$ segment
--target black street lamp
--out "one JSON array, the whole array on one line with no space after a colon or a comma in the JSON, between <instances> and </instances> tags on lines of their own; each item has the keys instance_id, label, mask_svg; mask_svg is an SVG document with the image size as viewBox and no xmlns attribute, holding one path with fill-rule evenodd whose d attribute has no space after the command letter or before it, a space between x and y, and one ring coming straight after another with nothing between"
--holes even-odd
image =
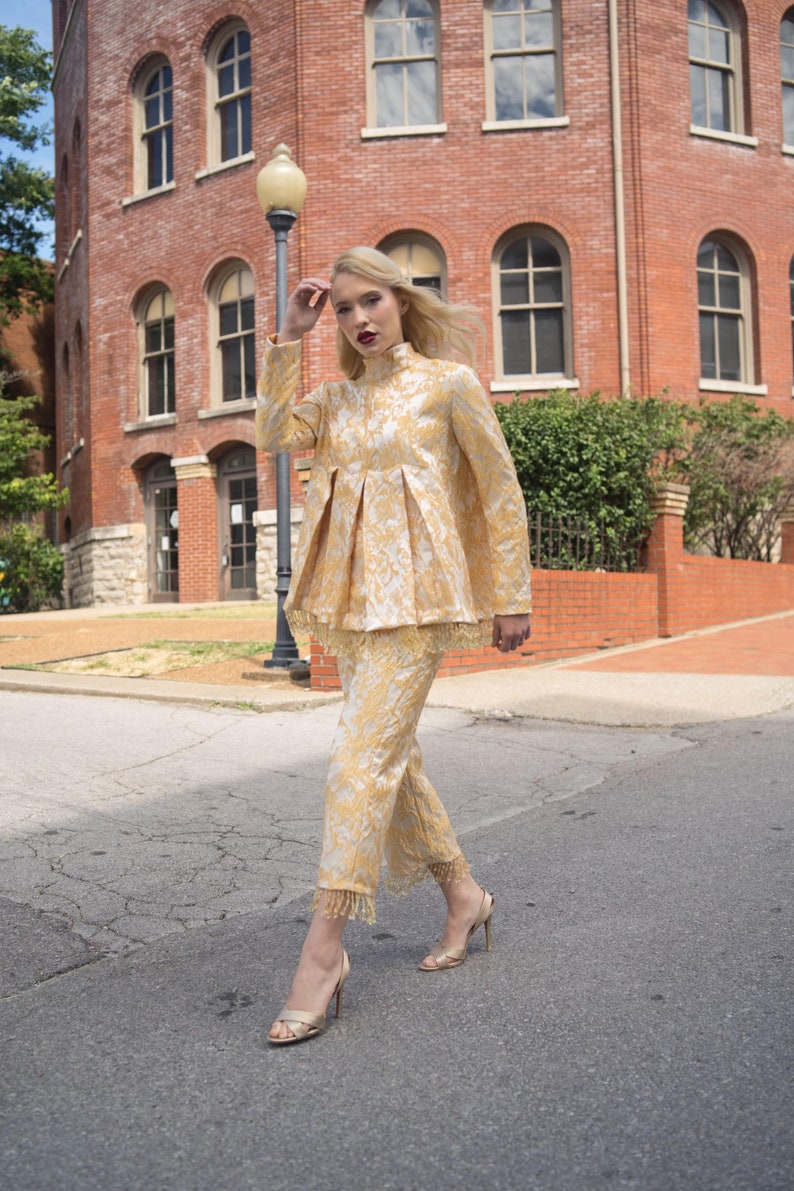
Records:
<instances>
[{"instance_id":1,"label":"black street lamp","mask_svg":"<svg viewBox=\"0 0 794 1191\"><path fill-rule=\"evenodd\" d=\"M256 182L257 198L275 237L276 279L276 332L280 331L287 304L287 238L305 200L307 184L303 171L292 161L291 150L283 143L274 149L272 158L259 173ZM283 608L288 591L291 573L290 478L290 457L288 452L279 452L276 456L277 549L277 571L276 580L277 608L276 637L272 657L264 662L266 668L281 668L304 667Z\"/></svg>"}]
</instances>

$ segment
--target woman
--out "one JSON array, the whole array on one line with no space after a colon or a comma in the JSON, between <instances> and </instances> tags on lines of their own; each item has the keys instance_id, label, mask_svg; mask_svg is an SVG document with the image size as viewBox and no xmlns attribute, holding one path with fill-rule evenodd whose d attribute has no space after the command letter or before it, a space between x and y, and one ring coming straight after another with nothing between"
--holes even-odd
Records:
<instances>
[{"instance_id":1,"label":"woman","mask_svg":"<svg viewBox=\"0 0 794 1191\"><path fill-rule=\"evenodd\" d=\"M279 336L268 340L258 398L257 442L269 452L314 448L312 473L286 610L292 629L308 629L337 656L345 699L329 764L322 853L312 919L286 1005L268 1035L270 1043L288 1044L316 1036L324 1027L327 1005L336 996L337 1017L350 961L342 946L343 929L351 916L374 922L374 897L384 853L389 871L388 885L397 893L432 875L447 901L447 919L441 939L419 966L428 973L461 965L472 933L484 924L488 951L494 899L473 880L440 800L425 775L415 732L433 677L446 649L490 642L504 653L518 648L529 636L529 564L525 509L515 471L491 405L471 369L455 359L472 357L473 331L482 326L472 308L450 306L432 291L411 285L387 256L371 248L355 248L337 258L330 279L305 278L290 296ZM346 380L325 383L294 406L300 370L300 343L330 302L337 322L337 355Z\"/></svg>"}]
</instances>

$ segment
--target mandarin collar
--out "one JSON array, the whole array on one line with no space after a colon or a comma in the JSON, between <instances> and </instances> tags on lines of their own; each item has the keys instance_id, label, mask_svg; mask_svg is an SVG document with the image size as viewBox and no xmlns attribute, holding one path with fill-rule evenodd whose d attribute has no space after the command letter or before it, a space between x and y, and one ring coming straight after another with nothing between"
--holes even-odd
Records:
<instances>
[{"instance_id":1,"label":"mandarin collar","mask_svg":"<svg viewBox=\"0 0 794 1191\"><path fill-rule=\"evenodd\" d=\"M421 358L408 341L395 345L380 355L372 358L364 359L364 371L363 378L369 381L377 381L385 379L409 367L417 360Z\"/></svg>"}]
</instances>

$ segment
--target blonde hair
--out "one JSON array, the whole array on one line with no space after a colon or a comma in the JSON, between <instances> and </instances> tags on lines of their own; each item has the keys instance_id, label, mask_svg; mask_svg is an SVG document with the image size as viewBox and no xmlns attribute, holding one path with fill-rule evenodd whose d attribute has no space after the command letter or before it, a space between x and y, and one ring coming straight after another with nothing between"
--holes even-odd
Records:
<instances>
[{"instance_id":1,"label":"blonde hair","mask_svg":"<svg viewBox=\"0 0 794 1191\"><path fill-rule=\"evenodd\" d=\"M448 304L435 290L411 284L387 255L371 247L359 246L342 253L332 265L331 283L343 272L365 277L391 289L399 300L404 299L408 305L401 318L404 337L418 353L429 358L460 359L473 366L476 361L478 341L484 341L485 331L481 318L473 306ZM336 337L337 358L341 369L350 379L357 379L364 370L364 359L338 327Z\"/></svg>"}]
</instances>

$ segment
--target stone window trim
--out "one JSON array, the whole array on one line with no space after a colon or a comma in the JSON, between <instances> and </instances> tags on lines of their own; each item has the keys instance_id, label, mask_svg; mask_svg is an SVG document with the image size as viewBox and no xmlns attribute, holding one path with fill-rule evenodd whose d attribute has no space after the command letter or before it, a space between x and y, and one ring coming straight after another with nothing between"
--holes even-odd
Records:
<instances>
[{"instance_id":1,"label":"stone window trim","mask_svg":"<svg viewBox=\"0 0 794 1191\"><path fill-rule=\"evenodd\" d=\"M394 0L399 6L399 17L389 19L389 23L400 24L403 43L399 54L383 56L376 52L376 27L378 23L378 12L384 0L366 0L365 13L366 102L367 124L361 131L362 140L385 136L427 135L446 133L447 127L443 121L441 51L440 6L439 0L427 0L428 14L420 19L433 21L433 51L411 51L406 41L410 20L406 13L405 0ZM393 64L402 68L401 88L403 113L408 117L411 84L410 67L431 61L434 65L434 103L436 119L413 124L407 120L399 125L380 124L378 116L378 68Z\"/></svg>"},{"instance_id":2,"label":"stone window trim","mask_svg":"<svg viewBox=\"0 0 794 1191\"><path fill-rule=\"evenodd\" d=\"M690 135L745 147L752 148L759 147L759 138L736 133L719 131L696 125L690 124L689 130Z\"/></svg>"},{"instance_id":3,"label":"stone window trim","mask_svg":"<svg viewBox=\"0 0 794 1191\"><path fill-rule=\"evenodd\" d=\"M784 150L794 151L790 144L794 139L794 7L790 7L783 15L780 25L780 54L781 98Z\"/></svg>"},{"instance_id":4,"label":"stone window trim","mask_svg":"<svg viewBox=\"0 0 794 1191\"><path fill-rule=\"evenodd\" d=\"M560 0L547 0L547 11L551 14L552 34L550 43L538 48L523 43L511 48L500 48L495 44L494 21L500 14L494 12L494 0L486 0L483 4L483 20L486 114L482 127L482 131L491 131L535 127L552 127L565 118L563 75L562 30L561 5ZM553 86L554 116L526 116L527 94L522 94L522 106L526 109L524 118L499 119L497 109L497 87L494 68L494 59L519 59L524 70L531 57L553 55ZM515 0L516 11L522 8L522 0Z\"/></svg>"},{"instance_id":5,"label":"stone window trim","mask_svg":"<svg viewBox=\"0 0 794 1191\"><path fill-rule=\"evenodd\" d=\"M200 182L205 179L246 164L253 163L256 159L255 151L251 151L236 158L205 167L195 172L194 176L195 182Z\"/></svg>"},{"instance_id":6,"label":"stone window trim","mask_svg":"<svg viewBox=\"0 0 794 1191\"><path fill-rule=\"evenodd\" d=\"M745 126L745 100L743 74L743 38L738 13L734 5L726 0L689 0L687 24L689 36L690 102L691 107L695 97L693 86L695 77L705 83L703 91L708 110L706 124L701 124L693 119L692 127L712 133L721 132L741 137L749 132ZM725 110L723 115L728 127L719 128L719 116L711 114L709 79L718 74L724 85ZM724 31L728 49L727 62L711 55L709 40L712 30ZM693 51L693 34L694 30L704 30L703 36L706 42L704 55ZM721 23L712 25L710 17L715 15Z\"/></svg>"},{"instance_id":7,"label":"stone window trim","mask_svg":"<svg viewBox=\"0 0 794 1191\"><path fill-rule=\"evenodd\" d=\"M255 410L257 406L257 401L255 397L253 398L242 398L235 401L228 401L221 407L215 407L207 409L200 409L197 416L201 420L245 414Z\"/></svg>"},{"instance_id":8,"label":"stone window trim","mask_svg":"<svg viewBox=\"0 0 794 1191\"><path fill-rule=\"evenodd\" d=\"M732 381L723 381L707 378L700 378L698 384L699 391L720 393L731 395L735 394L757 396L767 396L769 387L765 384L756 384Z\"/></svg>"},{"instance_id":9,"label":"stone window trim","mask_svg":"<svg viewBox=\"0 0 794 1191\"><path fill-rule=\"evenodd\" d=\"M177 424L177 416L175 412L171 414L155 415L142 421L125 423L123 427L124 434L131 434L146 431L156 430L162 427L172 426Z\"/></svg>"},{"instance_id":10,"label":"stone window trim","mask_svg":"<svg viewBox=\"0 0 794 1191\"><path fill-rule=\"evenodd\" d=\"M251 64L250 33L247 23L241 19L229 19L216 30L209 44L205 57L207 76L207 166L196 174L197 179L221 169L253 159L250 123L251 111L252 81L241 83L239 77L241 64L247 59L249 73ZM235 122L239 152L224 155L222 132L223 108L235 106ZM232 39L236 39L240 33L248 35L249 50L243 54L234 53L228 63L221 62L221 55ZM220 76L224 68L233 70L235 82L234 90L226 94L221 95ZM245 129L241 124L247 121L249 126Z\"/></svg>"},{"instance_id":11,"label":"stone window trim","mask_svg":"<svg viewBox=\"0 0 794 1191\"><path fill-rule=\"evenodd\" d=\"M175 181L171 181L159 187L122 198L121 203L122 208L126 208L131 206L157 197L163 194L173 192L176 188Z\"/></svg>"},{"instance_id":12,"label":"stone window trim","mask_svg":"<svg viewBox=\"0 0 794 1191\"><path fill-rule=\"evenodd\" d=\"M569 116L563 116L539 119L494 121L490 120L483 121L481 125L481 131L485 133L531 130L539 130L566 127L570 126L571 121Z\"/></svg>"},{"instance_id":13,"label":"stone window trim","mask_svg":"<svg viewBox=\"0 0 794 1191\"><path fill-rule=\"evenodd\" d=\"M523 376L514 376L510 380L490 381L489 392L496 393L545 392L561 389L576 391L580 388L580 382L578 378L572 378L561 376L557 377L547 374L541 377Z\"/></svg>"},{"instance_id":14,"label":"stone window trim","mask_svg":"<svg viewBox=\"0 0 794 1191\"><path fill-rule=\"evenodd\" d=\"M491 387L491 391L546 390L562 387L578 387L573 370L573 337L571 307L570 255L563 237L546 225L527 224L512 228L499 239L493 252L491 265L494 360L494 374L492 385L505 385L504 390ZM502 259L508 249L523 238L532 241L533 237L545 241L555 250L560 260L561 299L552 306L562 311L562 345L563 369L550 372L506 372L504 366L504 350L502 320L504 304L502 300ZM545 304L530 298L527 307L529 316L534 320L538 310L543 310ZM528 269L534 275L535 270L533 262Z\"/></svg>"}]
</instances>

